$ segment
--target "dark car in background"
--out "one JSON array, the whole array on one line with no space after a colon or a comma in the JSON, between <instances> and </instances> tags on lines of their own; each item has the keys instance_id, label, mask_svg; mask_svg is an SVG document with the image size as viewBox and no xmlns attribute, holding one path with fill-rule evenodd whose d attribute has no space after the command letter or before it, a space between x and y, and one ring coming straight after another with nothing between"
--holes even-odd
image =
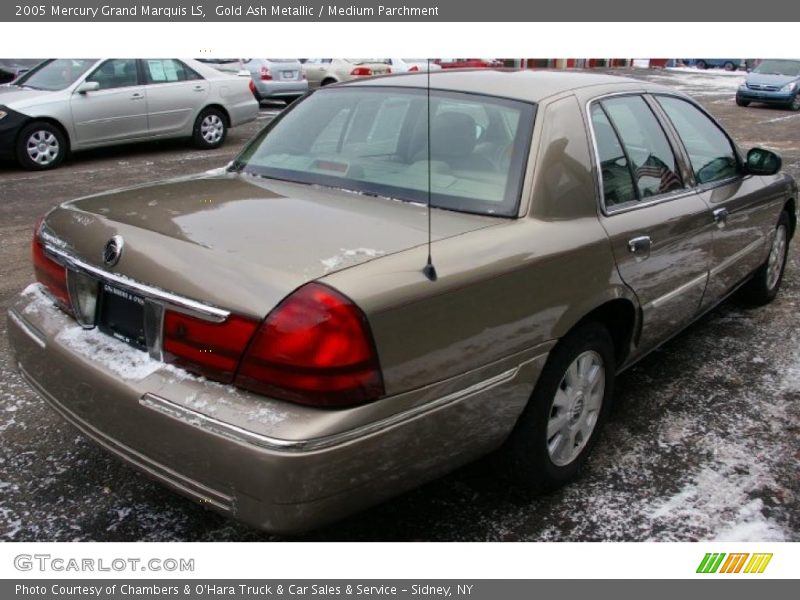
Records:
<instances>
[{"instance_id":1,"label":"dark car in background","mask_svg":"<svg viewBox=\"0 0 800 600\"><path fill-rule=\"evenodd\" d=\"M800 59L768 59L763 61L748 74L745 80L736 92L736 103L740 106L747 106L752 102L758 102L784 106L796 111L800 110Z\"/></svg>"}]
</instances>

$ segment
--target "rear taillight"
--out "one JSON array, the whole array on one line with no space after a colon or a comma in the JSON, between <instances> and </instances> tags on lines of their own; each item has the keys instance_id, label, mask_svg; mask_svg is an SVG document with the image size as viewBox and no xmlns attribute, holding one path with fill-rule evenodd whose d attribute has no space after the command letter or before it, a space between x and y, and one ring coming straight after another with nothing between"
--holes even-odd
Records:
<instances>
[{"instance_id":1,"label":"rear taillight","mask_svg":"<svg viewBox=\"0 0 800 600\"><path fill-rule=\"evenodd\" d=\"M370 67L357 67L352 70L351 73L352 76L370 76L374 73Z\"/></svg>"},{"instance_id":2,"label":"rear taillight","mask_svg":"<svg viewBox=\"0 0 800 600\"><path fill-rule=\"evenodd\" d=\"M250 78L249 84L249 88L251 92L251 93L255 94L256 92L256 87L254 81L251 79Z\"/></svg>"},{"instance_id":3,"label":"rear taillight","mask_svg":"<svg viewBox=\"0 0 800 600\"><path fill-rule=\"evenodd\" d=\"M45 286L50 293L62 306L66 310L71 312L71 308L67 284L65 267L49 257L45 252L44 247L40 234L43 219L39 219L35 228L32 243L32 259L36 280Z\"/></svg>"},{"instance_id":4,"label":"rear taillight","mask_svg":"<svg viewBox=\"0 0 800 600\"><path fill-rule=\"evenodd\" d=\"M294 402L318 406L349 406L374 400L384 394L383 382L373 341L366 318L360 309L348 299L325 285L311 283L300 288L281 302L268 316L252 340L242 360L235 381L236 385L259 393Z\"/></svg>"},{"instance_id":5,"label":"rear taillight","mask_svg":"<svg viewBox=\"0 0 800 600\"><path fill-rule=\"evenodd\" d=\"M417 72L419 71L419 67L417 65L413 65L409 68L409 72Z\"/></svg>"},{"instance_id":6,"label":"rear taillight","mask_svg":"<svg viewBox=\"0 0 800 600\"><path fill-rule=\"evenodd\" d=\"M264 66L262 66L260 70L260 79L263 80L273 80L272 75L268 67Z\"/></svg>"},{"instance_id":7,"label":"rear taillight","mask_svg":"<svg viewBox=\"0 0 800 600\"><path fill-rule=\"evenodd\" d=\"M163 341L164 362L172 363L190 371L224 383L232 382L241 357L258 325L257 321L234 315L229 317L223 323L214 323L166 309L164 317Z\"/></svg>"}]
</instances>

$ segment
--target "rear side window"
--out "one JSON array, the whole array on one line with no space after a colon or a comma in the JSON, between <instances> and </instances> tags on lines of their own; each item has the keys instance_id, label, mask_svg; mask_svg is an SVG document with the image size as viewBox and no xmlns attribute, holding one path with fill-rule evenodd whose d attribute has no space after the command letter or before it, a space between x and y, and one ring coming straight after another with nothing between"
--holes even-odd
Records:
<instances>
[{"instance_id":1,"label":"rear side window","mask_svg":"<svg viewBox=\"0 0 800 600\"><path fill-rule=\"evenodd\" d=\"M679 135L689 157L694 175L698 184L706 184L735 177L738 173L738 165L735 150L729 139L712 120L696 107L690 103L681 99L659 95L657 100L667 114Z\"/></svg>"},{"instance_id":2,"label":"rear side window","mask_svg":"<svg viewBox=\"0 0 800 600\"><path fill-rule=\"evenodd\" d=\"M604 100L600 103L614 129L625 152L638 200L644 199L682 189L683 185L678 172L677 161L664 132L651 109L640 96L622 96Z\"/></svg>"},{"instance_id":3,"label":"rear side window","mask_svg":"<svg viewBox=\"0 0 800 600\"><path fill-rule=\"evenodd\" d=\"M637 200L633 179L633 174L629 166L628 159L606 114L599 105L593 105L591 112L592 125L599 157L605 206L614 206Z\"/></svg>"},{"instance_id":4,"label":"rear side window","mask_svg":"<svg viewBox=\"0 0 800 600\"><path fill-rule=\"evenodd\" d=\"M146 79L149 84L167 83L185 81L200 79L200 76L181 62L174 59L144 59Z\"/></svg>"}]
</instances>

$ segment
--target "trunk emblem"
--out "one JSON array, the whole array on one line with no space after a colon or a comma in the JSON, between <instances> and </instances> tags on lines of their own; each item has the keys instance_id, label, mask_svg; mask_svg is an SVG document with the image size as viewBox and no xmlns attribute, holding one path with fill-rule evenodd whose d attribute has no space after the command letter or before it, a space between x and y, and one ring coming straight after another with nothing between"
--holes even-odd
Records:
<instances>
[{"instance_id":1,"label":"trunk emblem","mask_svg":"<svg viewBox=\"0 0 800 600\"><path fill-rule=\"evenodd\" d=\"M103 252L103 261L106 266L112 267L118 263L122 254L124 245L124 241L122 237L118 235L115 235L106 243Z\"/></svg>"}]
</instances>

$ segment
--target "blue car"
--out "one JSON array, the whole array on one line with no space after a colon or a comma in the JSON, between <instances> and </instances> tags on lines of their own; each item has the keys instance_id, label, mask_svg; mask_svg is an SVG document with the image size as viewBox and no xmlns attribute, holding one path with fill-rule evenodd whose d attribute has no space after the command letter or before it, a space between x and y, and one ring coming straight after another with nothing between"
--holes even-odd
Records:
<instances>
[{"instance_id":1,"label":"blue car","mask_svg":"<svg viewBox=\"0 0 800 600\"><path fill-rule=\"evenodd\" d=\"M687 64L696 66L697 69L720 68L724 68L725 70L732 71L745 68L745 60L740 58L735 59L729 58L720 58L718 59L688 59Z\"/></svg>"},{"instance_id":2,"label":"blue car","mask_svg":"<svg viewBox=\"0 0 800 600\"><path fill-rule=\"evenodd\" d=\"M800 110L800 59L768 59L763 61L747 75L744 83L737 89L736 102L738 106L747 106L752 102L758 102L785 106L795 111Z\"/></svg>"}]
</instances>

